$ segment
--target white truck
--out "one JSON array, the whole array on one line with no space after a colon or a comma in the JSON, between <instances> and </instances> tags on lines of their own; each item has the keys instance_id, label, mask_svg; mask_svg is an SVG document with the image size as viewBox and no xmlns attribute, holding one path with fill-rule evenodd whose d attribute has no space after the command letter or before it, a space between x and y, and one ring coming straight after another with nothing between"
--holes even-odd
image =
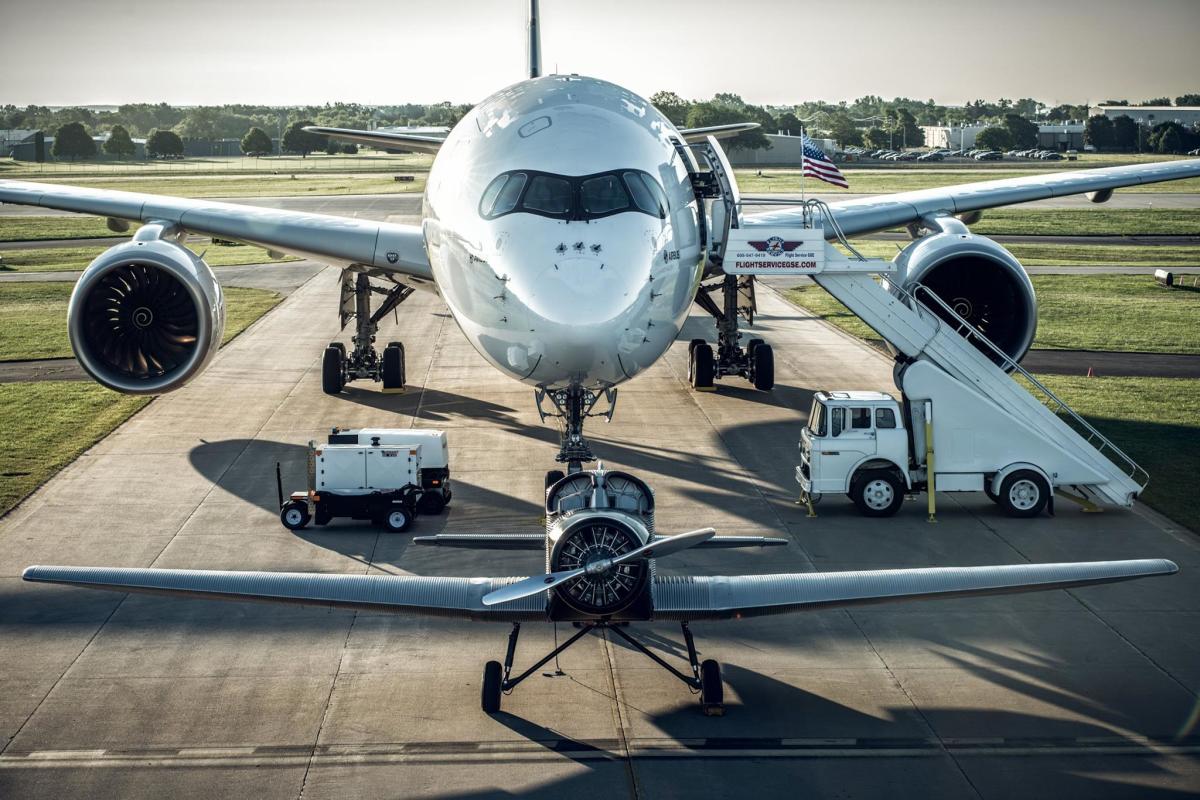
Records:
<instances>
[{"instance_id":1,"label":"white truck","mask_svg":"<svg viewBox=\"0 0 1200 800\"><path fill-rule=\"evenodd\" d=\"M367 520L395 532L406 530L417 514L437 515L451 499L446 433L440 430L374 428L351 430L333 428L325 444L309 443L307 490L291 493L285 501L278 464L277 479L281 522L291 530L304 528L311 521L323 526L336 517Z\"/></svg>"},{"instance_id":2,"label":"white truck","mask_svg":"<svg viewBox=\"0 0 1200 800\"><path fill-rule=\"evenodd\" d=\"M864 516L888 517L898 510L906 494L927 491L932 519L935 492L984 492L1010 516L1032 518L1048 508L1055 490L1073 488L1066 495L1087 505L1085 487L1108 480L1095 466L1050 441L1035 427L928 361L916 361L897 370L896 382L901 389L901 402L881 392L835 391L817 393L800 443L801 461L795 472L805 500L817 501L825 494L847 494Z\"/></svg>"}]
</instances>

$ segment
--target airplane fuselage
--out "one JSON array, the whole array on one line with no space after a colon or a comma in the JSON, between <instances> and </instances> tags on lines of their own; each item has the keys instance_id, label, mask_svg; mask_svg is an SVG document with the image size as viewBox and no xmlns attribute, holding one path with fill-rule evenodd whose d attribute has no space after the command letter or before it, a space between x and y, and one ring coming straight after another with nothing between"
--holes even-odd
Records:
<instances>
[{"instance_id":1,"label":"airplane fuselage","mask_svg":"<svg viewBox=\"0 0 1200 800\"><path fill-rule=\"evenodd\" d=\"M546 389L576 384L593 390L618 385L652 365L671 346L688 314L703 268L698 206L684 161L675 145L682 140L674 125L644 99L612 83L576 76L554 75L515 83L482 101L452 129L431 168L423 208L425 245L438 288L467 339L491 364L517 380Z\"/></svg>"}]
</instances>

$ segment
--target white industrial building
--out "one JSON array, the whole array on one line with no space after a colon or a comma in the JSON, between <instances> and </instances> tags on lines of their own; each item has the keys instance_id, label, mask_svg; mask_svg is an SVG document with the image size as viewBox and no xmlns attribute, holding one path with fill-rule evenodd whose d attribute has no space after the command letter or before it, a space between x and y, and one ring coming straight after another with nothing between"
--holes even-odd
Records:
<instances>
[{"instance_id":1,"label":"white industrial building","mask_svg":"<svg viewBox=\"0 0 1200 800\"><path fill-rule=\"evenodd\" d=\"M801 166L802 152L801 137L782 133L765 135L772 145L769 149L747 150L739 149L726 151L732 167L772 166L777 167L797 167ZM811 142L831 158L840 150L835 140L810 137Z\"/></svg>"},{"instance_id":2,"label":"white industrial building","mask_svg":"<svg viewBox=\"0 0 1200 800\"><path fill-rule=\"evenodd\" d=\"M1122 116L1128 116L1136 122L1150 127L1166 122L1174 121L1186 127L1200 126L1200 106L1113 106L1103 105L1089 108L1089 115L1094 116L1102 115L1112 119Z\"/></svg>"},{"instance_id":3,"label":"white industrial building","mask_svg":"<svg viewBox=\"0 0 1200 800\"><path fill-rule=\"evenodd\" d=\"M930 148L939 149L969 149L976 146L975 141L979 133L992 125L977 124L957 126L922 126L925 136L925 145ZM1084 123L1051 123L1039 125L1038 147L1051 150L1083 149Z\"/></svg>"}]
</instances>

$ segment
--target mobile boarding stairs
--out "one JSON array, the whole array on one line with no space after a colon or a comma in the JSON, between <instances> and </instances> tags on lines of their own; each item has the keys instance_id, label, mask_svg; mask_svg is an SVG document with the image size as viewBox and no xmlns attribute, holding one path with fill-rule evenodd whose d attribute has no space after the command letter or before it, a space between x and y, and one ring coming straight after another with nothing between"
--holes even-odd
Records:
<instances>
[{"instance_id":1,"label":"mobile boarding stairs","mask_svg":"<svg viewBox=\"0 0 1200 800\"><path fill-rule=\"evenodd\" d=\"M741 200L728 194L729 202L712 210L713 232L723 271L732 276L807 275L858 316L896 351L899 362L929 362L976 395L977 403L995 406L1000 419L1016 434L1037 436L1054 456L1044 471L1052 489L1089 508L1097 501L1128 508L1147 485L1148 473L924 285L915 283L902 287L886 281L896 268L890 261L863 258L847 241L828 205L816 199L803 203L798 225L738 225ZM844 254L833 243L841 244L851 255ZM1018 381L1017 375L1029 383L1029 390Z\"/></svg>"}]
</instances>

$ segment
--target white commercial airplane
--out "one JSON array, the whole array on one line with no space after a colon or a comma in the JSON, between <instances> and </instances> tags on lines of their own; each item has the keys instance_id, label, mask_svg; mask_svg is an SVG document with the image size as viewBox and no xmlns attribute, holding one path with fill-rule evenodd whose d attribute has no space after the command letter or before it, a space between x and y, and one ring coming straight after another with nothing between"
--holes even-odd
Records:
<instances>
[{"instance_id":1,"label":"white commercial airplane","mask_svg":"<svg viewBox=\"0 0 1200 800\"><path fill-rule=\"evenodd\" d=\"M206 367L219 345L224 316L220 286L205 263L181 243L188 232L241 241L343 267L341 313L357 320L353 353L332 344L322 362L325 390L337 393L348 379L373 378L392 388L403 384L403 347L394 342L379 356L373 345L376 322L418 287L438 291L471 344L496 368L530 385L565 418L559 460L570 468L548 480L546 537L436 536L434 544L544 548L550 574L527 579L317 575L35 566L25 570L25 580L203 597L328 605L514 623L505 665L490 661L484 675L483 707L494 712L501 695L542 664L513 679L510 674L519 622L571 620L591 628L653 619L682 621L693 674L674 673L700 692L709 711L720 707L720 677L716 662L698 663L686 623L898 599L1055 588L1174 573L1178 567L1166 560L724 577L657 577L652 559L686 547L743 544L705 530L674 537L655 536L650 489L633 476L582 468L592 458L581 428L602 396L611 414L617 386L654 364L674 342L694 301L717 319L717 348L693 340L689 373L695 389L711 388L714 376L741 374L763 390L773 386L773 351L757 339L741 345L737 318L753 311L753 283L722 272L720 244L731 226L798 224L802 208L742 216L734 180L716 137L747 129L745 125L681 131L642 97L611 83L575 75L541 75L536 0L530 4L529 77L483 100L442 140L406 134L323 130L328 134L398 149L434 152L420 227L196 200L0 180L0 201L105 216L117 230L142 222L132 241L115 246L90 264L75 287L68 312L71 343L79 361L98 382L120 391L151 394L178 388ZM845 236L903 226L925 236L898 257L901 281L922 281L1003 348L1019 359L1033 339L1037 305L1025 270L1004 248L967 230L963 222L992 207L1084 192L1100 203L1122 186L1200 176L1200 159L1000 180L833 204L830 213ZM372 313L369 297L378 290L387 297ZM371 286L371 277L392 282L390 291Z\"/></svg>"}]
</instances>

